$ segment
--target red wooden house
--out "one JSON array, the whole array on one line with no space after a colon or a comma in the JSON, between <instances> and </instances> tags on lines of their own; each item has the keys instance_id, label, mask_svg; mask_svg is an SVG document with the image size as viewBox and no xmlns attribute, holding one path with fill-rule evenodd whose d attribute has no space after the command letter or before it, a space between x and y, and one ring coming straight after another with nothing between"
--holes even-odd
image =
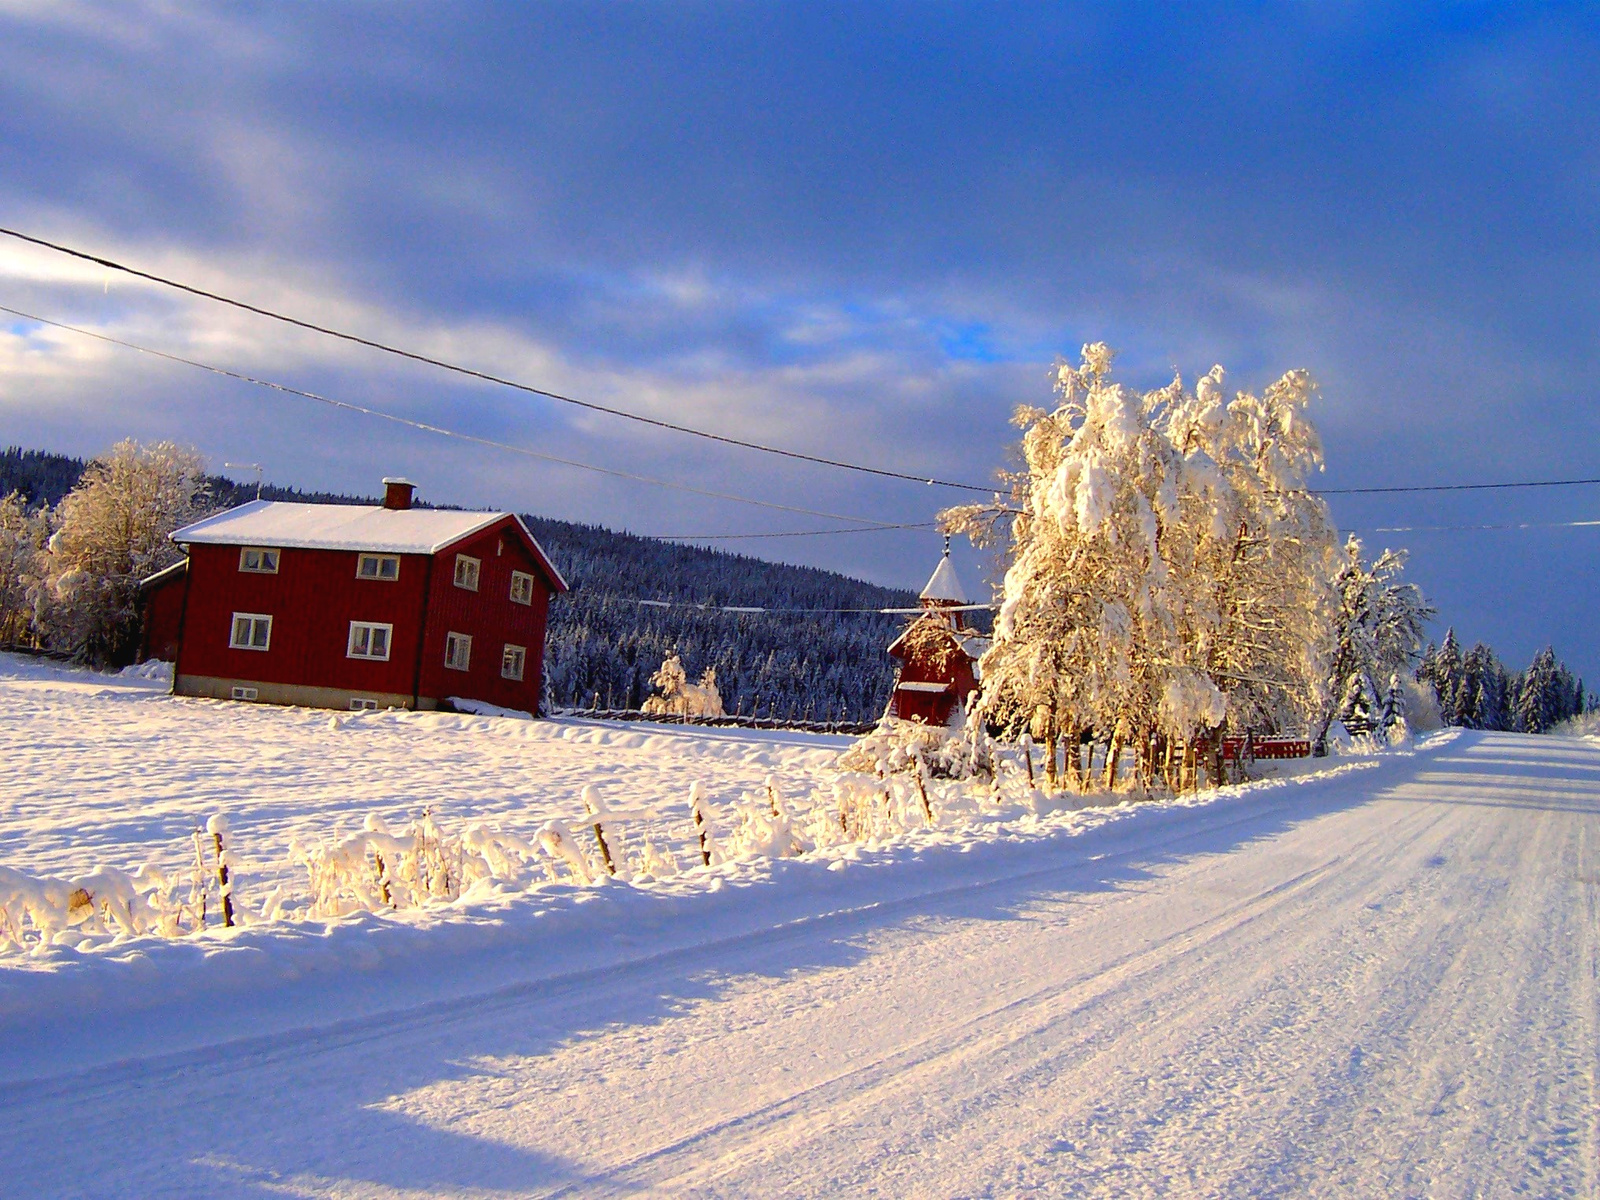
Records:
<instances>
[{"instance_id":1,"label":"red wooden house","mask_svg":"<svg viewBox=\"0 0 1600 1200\"><path fill-rule=\"evenodd\" d=\"M171 535L188 553L187 562L147 581L145 651L153 657L168 645L176 647L174 691L179 694L344 709L379 708L436 709L454 696L532 713L538 708L549 597L568 586L516 514L412 509L412 483L387 479L383 506L325 505L255 501L193 523Z\"/></svg>"},{"instance_id":2,"label":"red wooden house","mask_svg":"<svg viewBox=\"0 0 1600 1200\"><path fill-rule=\"evenodd\" d=\"M968 696L979 687L978 660L989 645L988 639L978 631L962 626L960 609L969 603L948 556L948 548L919 597L923 611L887 649L901 664L888 709L888 716L937 725L949 725L963 710Z\"/></svg>"}]
</instances>

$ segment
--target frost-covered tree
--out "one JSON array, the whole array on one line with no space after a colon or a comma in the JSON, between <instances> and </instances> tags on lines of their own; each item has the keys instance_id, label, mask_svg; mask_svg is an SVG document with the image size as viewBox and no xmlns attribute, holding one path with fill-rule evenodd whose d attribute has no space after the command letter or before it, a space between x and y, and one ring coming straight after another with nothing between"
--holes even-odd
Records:
<instances>
[{"instance_id":1,"label":"frost-covered tree","mask_svg":"<svg viewBox=\"0 0 1600 1200\"><path fill-rule=\"evenodd\" d=\"M38 616L49 643L83 660L104 663L130 660L138 641L138 581L181 557L168 535L200 513L206 494L202 460L196 452L167 441L146 446L127 439L89 465L76 487L61 501L44 558Z\"/></svg>"},{"instance_id":2,"label":"frost-covered tree","mask_svg":"<svg viewBox=\"0 0 1600 1200\"><path fill-rule=\"evenodd\" d=\"M1348 714L1369 730L1378 692L1377 682L1398 673L1411 673L1417 664L1425 623L1434 613L1415 585L1399 582L1406 554L1387 549L1371 564L1363 558L1360 540L1348 537L1332 582L1339 601L1332 620L1333 649L1325 694L1338 700L1325 706L1312 737L1316 754L1326 753L1326 734L1336 716L1343 721ZM1357 716L1352 697L1371 697L1363 717Z\"/></svg>"},{"instance_id":3,"label":"frost-covered tree","mask_svg":"<svg viewBox=\"0 0 1600 1200\"><path fill-rule=\"evenodd\" d=\"M1086 733L1105 746L1109 765L1123 744L1136 746L1145 773L1157 746L1209 738L1223 728L1270 728L1304 718L1322 701L1332 544L1325 508L1306 488L1306 475L1321 466L1320 444L1305 411L1316 389L1304 372L1290 372L1260 396L1242 392L1227 400L1221 367L1202 376L1191 391L1177 377L1167 387L1143 394L1108 379L1112 352L1094 343L1084 347L1080 366L1059 365L1055 410L1018 409L1023 468L1009 477L1011 502L947 509L943 524L1002 550L1006 566L993 645L982 661L981 713L1013 731L1026 727L1047 744L1047 770L1054 766L1056 742L1075 748Z\"/></svg>"},{"instance_id":4,"label":"frost-covered tree","mask_svg":"<svg viewBox=\"0 0 1600 1200\"><path fill-rule=\"evenodd\" d=\"M1447 724L1455 725L1464 723L1454 718L1456 713L1470 710L1473 701L1472 690L1465 677L1466 663L1452 627L1447 629L1444 640L1437 649L1430 645L1418 667L1417 678L1431 685L1438 699L1440 710Z\"/></svg>"},{"instance_id":5,"label":"frost-covered tree","mask_svg":"<svg viewBox=\"0 0 1600 1200\"><path fill-rule=\"evenodd\" d=\"M32 598L39 585L37 573L45 543L49 536L49 513L43 509L31 511L18 492L13 491L0 500L0 645L17 645L28 636L32 622Z\"/></svg>"},{"instance_id":6,"label":"frost-covered tree","mask_svg":"<svg viewBox=\"0 0 1600 1200\"><path fill-rule=\"evenodd\" d=\"M649 681L657 693L644 700L641 710L647 713L695 718L719 717L725 715L720 693L717 686L715 667L707 668L698 684L690 684L679 655L673 654L668 656Z\"/></svg>"}]
</instances>

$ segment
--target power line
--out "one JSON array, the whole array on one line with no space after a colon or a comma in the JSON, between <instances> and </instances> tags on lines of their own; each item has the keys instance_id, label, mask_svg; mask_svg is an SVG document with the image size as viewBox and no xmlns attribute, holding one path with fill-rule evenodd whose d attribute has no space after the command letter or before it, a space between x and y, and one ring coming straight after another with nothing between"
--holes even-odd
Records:
<instances>
[{"instance_id":1,"label":"power line","mask_svg":"<svg viewBox=\"0 0 1600 1200\"><path fill-rule=\"evenodd\" d=\"M772 607L704 604L682 601L667 601L600 594L601 599L617 603L629 603L648 608L690 610L712 613L739 615L759 614L766 615L816 614L823 615L914 615L930 611L921 607L839 608ZM942 605L935 611L942 612L994 611L998 606L993 604L966 604L962 605Z\"/></svg>"},{"instance_id":2,"label":"power line","mask_svg":"<svg viewBox=\"0 0 1600 1200\"><path fill-rule=\"evenodd\" d=\"M820 511L696 487L559 457L514 444L464 433L234 371L0 305L0 311L154 357L196 368L239 381L308 399L331 407L374 417L429 433L465 441L561 465L627 480L701 496L825 519L855 522L866 529L894 529L906 526Z\"/></svg>"},{"instance_id":3,"label":"power line","mask_svg":"<svg viewBox=\"0 0 1600 1200\"><path fill-rule=\"evenodd\" d=\"M917 522L875 526L757 533L705 534L684 535L672 534L636 535L664 541L709 541L819 536L852 533L880 532L892 530L924 530L937 528L937 522Z\"/></svg>"},{"instance_id":4,"label":"power line","mask_svg":"<svg viewBox=\"0 0 1600 1200\"><path fill-rule=\"evenodd\" d=\"M1404 485L1335 489L1309 489L1310 493L1321 496L1429 492L1443 492L1558 487L1600 484L1600 478L1566 479L1510 482L1424 485Z\"/></svg>"},{"instance_id":5,"label":"power line","mask_svg":"<svg viewBox=\"0 0 1600 1200\"><path fill-rule=\"evenodd\" d=\"M1346 530L1342 532L1367 533L1391 533L1485 531L1516 531L1520 530L1600 527L1600 520L1580 520L1563 522L1485 524L1469 524L1401 527L1378 527Z\"/></svg>"},{"instance_id":6,"label":"power line","mask_svg":"<svg viewBox=\"0 0 1600 1200\"><path fill-rule=\"evenodd\" d=\"M989 494L994 488L907 473L798 452L678 424L576 398L488 373L268 309L13 229L0 227L0 233L15 239L289 325L482 381L642 424L773 455L876 476Z\"/></svg>"}]
</instances>

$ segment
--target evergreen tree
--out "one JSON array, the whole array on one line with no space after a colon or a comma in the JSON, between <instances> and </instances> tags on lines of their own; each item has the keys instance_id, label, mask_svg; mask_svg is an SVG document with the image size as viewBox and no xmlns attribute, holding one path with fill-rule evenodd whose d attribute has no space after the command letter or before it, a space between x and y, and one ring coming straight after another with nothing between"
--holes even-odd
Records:
<instances>
[{"instance_id":1,"label":"evergreen tree","mask_svg":"<svg viewBox=\"0 0 1600 1200\"><path fill-rule=\"evenodd\" d=\"M1546 647L1538 652L1522 678L1514 706L1514 719L1516 731L1530 733L1545 733L1570 715L1574 689L1570 674L1556 660L1552 647Z\"/></svg>"},{"instance_id":2,"label":"evergreen tree","mask_svg":"<svg viewBox=\"0 0 1600 1200\"><path fill-rule=\"evenodd\" d=\"M1512 726L1508 700L1508 676L1503 666L1490 648L1481 642L1475 644L1465 660L1464 673L1472 689L1470 709L1472 721L1469 727L1487 730L1506 730Z\"/></svg>"},{"instance_id":3,"label":"evergreen tree","mask_svg":"<svg viewBox=\"0 0 1600 1200\"><path fill-rule=\"evenodd\" d=\"M1337 703L1326 706L1313 730L1314 753L1326 753L1326 734L1336 716L1350 729L1346 714L1370 728L1375 717L1377 700L1374 680L1413 670L1425 622L1434 614L1415 585L1397 582L1405 561L1404 553L1387 550L1370 564L1364 560L1359 539L1348 537L1333 578L1339 604L1332 618L1334 648L1327 695L1340 697Z\"/></svg>"},{"instance_id":4,"label":"evergreen tree","mask_svg":"<svg viewBox=\"0 0 1600 1200\"><path fill-rule=\"evenodd\" d=\"M1379 727L1386 740L1396 743L1405 737L1407 729L1405 697L1398 674L1391 674L1382 705L1379 721Z\"/></svg>"},{"instance_id":5,"label":"evergreen tree","mask_svg":"<svg viewBox=\"0 0 1600 1200\"><path fill-rule=\"evenodd\" d=\"M1452 626L1448 630L1434 658L1429 681L1434 688L1441 713L1448 725L1460 724L1454 718L1462 701L1461 694L1463 687L1463 658ZM1469 696L1464 707L1470 710L1471 701Z\"/></svg>"},{"instance_id":6,"label":"evergreen tree","mask_svg":"<svg viewBox=\"0 0 1600 1200\"><path fill-rule=\"evenodd\" d=\"M1347 682L1338 712L1338 720L1352 736L1360 736L1372 733L1379 723L1379 705L1370 675L1364 670L1357 670L1351 674Z\"/></svg>"}]
</instances>

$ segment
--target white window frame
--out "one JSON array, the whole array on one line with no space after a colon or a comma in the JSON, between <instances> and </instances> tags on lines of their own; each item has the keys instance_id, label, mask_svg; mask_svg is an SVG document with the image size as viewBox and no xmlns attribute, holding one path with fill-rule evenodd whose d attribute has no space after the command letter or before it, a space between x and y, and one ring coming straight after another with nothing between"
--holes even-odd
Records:
<instances>
[{"instance_id":1,"label":"white window frame","mask_svg":"<svg viewBox=\"0 0 1600 1200\"><path fill-rule=\"evenodd\" d=\"M354 712L367 711L376 711L380 709L380 703L377 699L362 697L352 697L349 702L349 710Z\"/></svg>"},{"instance_id":2,"label":"white window frame","mask_svg":"<svg viewBox=\"0 0 1600 1200\"><path fill-rule=\"evenodd\" d=\"M479 589L481 574L481 559L463 554L458 554L455 559L454 586L477 593Z\"/></svg>"},{"instance_id":3,"label":"white window frame","mask_svg":"<svg viewBox=\"0 0 1600 1200\"><path fill-rule=\"evenodd\" d=\"M521 682L525 676L526 667L527 647L508 643L503 648L501 668L500 674L502 678ZM514 673L508 669L510 659L515 656L516 669Z\"/></svg>"},{"instance_id":4,"label":"white window frame","mask_svg":"<svg viewBox=\"0 0 1600 1200\"><path fill-rule=\"evenodd\" d=\"M388 623L357 621L350 621L347 643L347 658L368 661L390 661L393 645L393 623ZM384 635L384 651L381 655L370 652L373 631L382 631ZM358 632L366 632L366 643L369 652L359 652L357 646Z\"/></svg>"},{"instance_id":5,"label":"white window frame","mask_svg":"<svg viewBox=\"0 0 1600 1200\"><path fill-rule=\"evenodd\" d=\"M444 665L446 669L470 671L472 636L451 631L446 634Z\"/></svg>"},{"instance_id":6,"label":"white window frame","mask_svg":"<svg viewBox=\"0 0 1600 1200\"><path fill-rule=\"evenodd\" d=\"M247 573L278 574L281 557L281 551L275 548L261 547L240 547L239 571ZM257 565L248 565L249 555L263 556L257 559ZM269 560L264 556L270 556L270 565L266 565Z\"/></svg>"},{"instance_id":7,"label":"white window frame","mask_svg":"<svg viewBox=\"0 0 1600 1200\"><path fill-rule=\"evenodd\" d=\"M240 649L267 652L270 648L273 617L269 614L234 612L231 617L229 647L233 649ZM265 622L266 634L264 643L260 645L254 644L256 627L258 622ZM251 622L244 642L238 640L241 620Z\"/></svg>"},{"instance_id":8,"label":"white window frame","mask_svg":"<svg viewBox=\"0 0 1600 1200\"><path fill-rule=\"evenodd\" d=\"M232 686L230 695L232 700L239 701L257 701L259 696L259 689L251 686Z\"/></svg>"},{"instance_id":9,"label":"white window frame","mask_svg":"<svg viewBox=\"0 0 1600 1200\"><path fill-rule=\"evenodd\" d=\"M369 553L359 553L356 569L356 579L386 582L397 582L400 568L400 557L396 555ZM386 575L382 573L383 565L393 563L393 573ZM375 564L375 573L367 573L363 568L369 563Z\"/></svg>"},{"instance_id":10,"label":"white window frame","mask_svg":"<svg viewBox=\"0 0 1600 1200\"><path fill-rule=\"evenodd\" d=\"M534 592L534 576L530 573L515 570L511 571L510 598L512 602L524 605L531 605ZM526 596L519 596L519 584Z\"/></svg>"}]
</instances>

